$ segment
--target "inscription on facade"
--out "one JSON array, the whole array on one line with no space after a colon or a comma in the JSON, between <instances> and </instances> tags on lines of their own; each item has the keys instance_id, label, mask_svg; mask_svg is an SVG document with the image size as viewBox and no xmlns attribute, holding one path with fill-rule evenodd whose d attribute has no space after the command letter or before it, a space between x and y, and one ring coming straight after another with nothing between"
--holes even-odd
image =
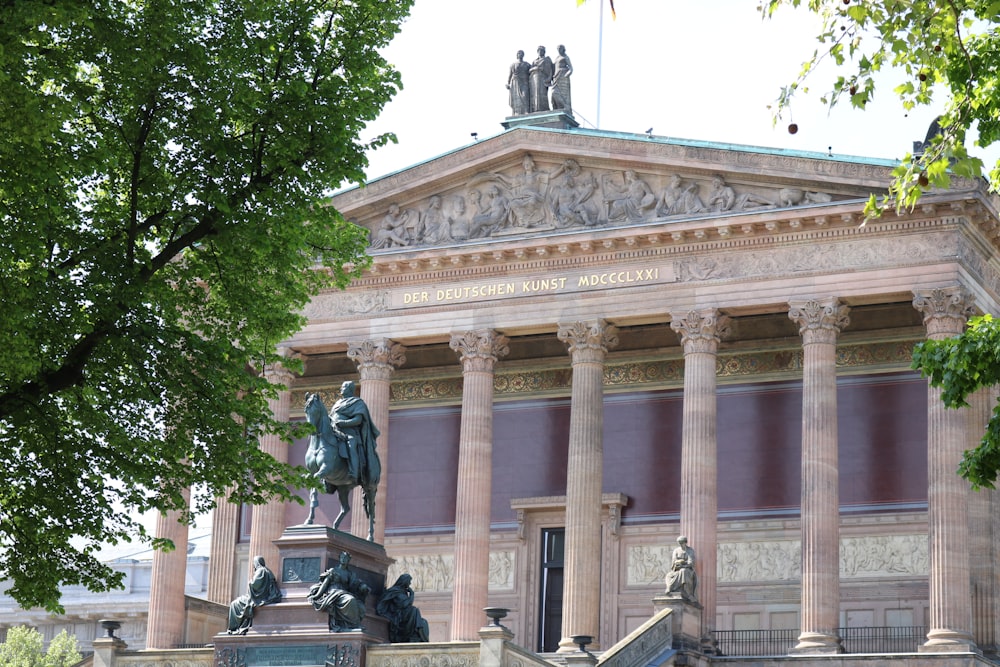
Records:
<instances>
[{"instance_id":1,"label":"inscription on facade","mask_svg":"<svg viewBox=\"0 0 1000 667\"><path fill-rule=\"evenodd\" d=\"M661 283L676 281L676 274L671 266L656 266L658 267L621 269L541 277L534 277L511 280L494 280L472 283L462 283L409 290L402 290L392 293L391 308L403 308L491 300L549 293L563 293Z\"/></svg>"}]
</instances>

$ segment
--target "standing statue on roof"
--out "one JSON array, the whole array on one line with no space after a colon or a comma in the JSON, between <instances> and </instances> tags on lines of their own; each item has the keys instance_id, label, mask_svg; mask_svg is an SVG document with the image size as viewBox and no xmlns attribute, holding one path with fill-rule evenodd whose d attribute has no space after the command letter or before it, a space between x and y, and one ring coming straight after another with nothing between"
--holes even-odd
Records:
<instances>
[{"instance_id":1,"label":"standing statue on roof","mask_svg":"<svg viewBox=\"0 0 1000 667\"><path fill-rule=\"evenodd\" d=\"M546 54L545 46L539 46L537 51L538 56L533 62L529 70L530 108L531 113L549 110L548 95L548 90L554 74L554 68L552 60Z\"/></svg>"},{"instance_id":2,"label":"standing statue on roof","mask_svg":"<svg viewBox=\"0 0 1000 667\"><path fill-rule=\"evenodd\" d=\"M529 113L529 73L530 65L524 61L524 51L518 49L515 62L511 64L507 85L509 92L509 101L513 116L522 115Z\"/></svg>"}]
</instances>

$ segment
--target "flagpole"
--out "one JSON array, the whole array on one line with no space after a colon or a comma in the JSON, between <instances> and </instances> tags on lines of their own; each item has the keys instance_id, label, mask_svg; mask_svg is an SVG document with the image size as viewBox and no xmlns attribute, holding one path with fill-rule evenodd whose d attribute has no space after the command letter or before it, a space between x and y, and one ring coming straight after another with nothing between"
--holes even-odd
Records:
<instances>
[{"instance_id":1,"label":"flagpole","mask_svg":"<svg viewBox=\"0 0 1000 667\"><path fill-rule=\"evenodd\" d=\"M601 128L601 86L602 68L603 46L603 21L604 9L603 0L598 3L600 8L599 13L598 57L597 72L597 100L596 123L597 130Z\"/></svg>"}]
</instances>

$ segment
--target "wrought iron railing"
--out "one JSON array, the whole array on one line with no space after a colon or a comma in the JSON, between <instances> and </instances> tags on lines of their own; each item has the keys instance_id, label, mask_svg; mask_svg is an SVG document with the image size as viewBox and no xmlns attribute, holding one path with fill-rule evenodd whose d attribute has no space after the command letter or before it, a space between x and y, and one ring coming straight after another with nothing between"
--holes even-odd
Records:
<instances>
[{"instance_id":1,"label":"wrought iron railing","mask_svg":"<svg viewBox=\"0 0 1000 667\"><path fill-rule=\"evenodd\" d=\"M916 652L919 646L926 641L927 628L922 626L905 626L903 627L851 627L839 628L838 632L846 653L856 654L865 653L909 653Z\"/></svg>"},{"instance_id":2,"label":"wrought iron railing","mask_svg":"<svg viewBox=\"0 0 1000 667\"><path fill-rule=\"evenodd\" d=\"M887 654L916 652L926 638L927 627L919 626L907 626L903 627L852 627L838 628L838 633L845 653L856 654L866 653ZM715 631L713 634L719 654L723 656L737 656L742 657L787 655L796 644L800 633L799 629L784 629L780 630L751 630Z\"/></svg>"},{"instance_id":3,"label":"wrought iron railing","mask_svg":"<svg viewBox=\"0 0 1000 667\"><path fill-rule=\"evenodd\" d=\"M725 656L774 656L787 655L790 649L796 645L800 630L794 629L784 629L782 630L748 630L714 631L713 634L719 654Z\"/></svg>"}]
</instances>

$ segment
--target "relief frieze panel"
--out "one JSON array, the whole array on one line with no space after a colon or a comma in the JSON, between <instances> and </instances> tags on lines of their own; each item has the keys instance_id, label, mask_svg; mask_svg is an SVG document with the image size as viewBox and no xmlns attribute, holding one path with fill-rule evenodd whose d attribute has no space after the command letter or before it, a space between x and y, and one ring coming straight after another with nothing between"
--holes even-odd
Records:
<instances>
[{"instance_id":1,"label":"relief frieze panel","mask_svg":"<svg viewBox=\"0 0 1000 667\"><path fill-rule=\"evenodd\" d=\"M764 250L727 253L724 260L702 255L677 260L675 269L678 282L748 279L803 272L827 272L911 264L957 257L959 253L958 235L946 232L936 232L913 237L870 238L834 243L775 247Z\"/></svg>"},{"instance_id":2,"label":"relief frieze panel","mask_svg":"<svg viewBox=\"0 0 1000 667\"><path fill-rule=\"evenodd\" d=\"M526 153L519 168L503 171L476 173L463 188L433 195L409 208L391 201L379 218L365 223L370 231L370 249L381 250L438 246L518 235L529 235L707 216L789 208L806 205L828 203L849 197L792 186L778 188L759 185L730 183L720 174L710 176L675 173L654 173L628 169L617 171L585 169L575 159L565 159L561 163L541 165Z\"/></svg>"},{"instance_id":3,"label":"relief frieze panel","mask_svg":"<svg viewBox=\"0 0 1000 667\"><path fill-rule=\"evenodd\" d=\"M454 556L451 552L444 554L413 554L398 556L387 572L387 581L395 581L402 573L409 573L412 578L412 588L417 592L449 592L453 591L454 575ZM494 591L505 590L514 590L515 556L514 551L491 551L489 558L489 589Z\"/></svg>"},{"instance_id":4,"label":"relief frieze panel","mask_svg":"<svg viewBox=\"0 0 1000 667\"><path fill-rule=\"evenodd\" d=\"M929 569L928 539L925 535L876 535L840 538L840 573L843 578L855 578L897 576L927 576ZM717 558L717 575L719 583L743 583L773 581L798 581L801 577L801 542L797 540L776 540L772 541L723 542L718 545ZM662 585L669 569L673 545L633 545L628 549L627 566L627 586Z\"/></svg>"}]
</instances>

